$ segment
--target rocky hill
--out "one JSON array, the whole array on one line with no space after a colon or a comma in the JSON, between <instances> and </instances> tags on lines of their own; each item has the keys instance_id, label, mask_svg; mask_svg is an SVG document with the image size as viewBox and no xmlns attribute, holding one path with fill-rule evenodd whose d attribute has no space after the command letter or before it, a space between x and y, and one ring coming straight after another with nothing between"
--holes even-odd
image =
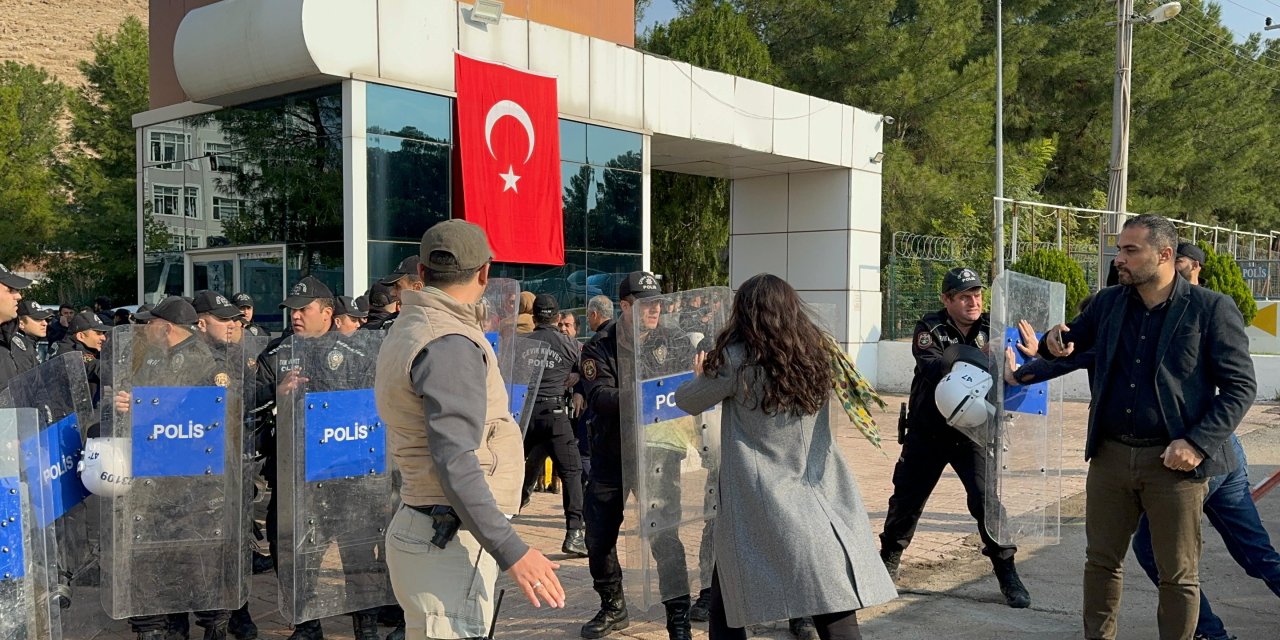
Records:
<instances>
[{"instance_id":1,"label":"rocky hill","mask_svg":"<svg viewBox=\"0 0 1280 640\"><path fill-rule=\"evenodd\" d=\"M102 31L111 32L128 16L138 16L146 25L149 0L0 0L0 60L9 60L41 66L65 83L74 86L81 84L83 79L77 68L77 63L90 57L92 41L97 33Z\"/></svg>"}]
</instances>

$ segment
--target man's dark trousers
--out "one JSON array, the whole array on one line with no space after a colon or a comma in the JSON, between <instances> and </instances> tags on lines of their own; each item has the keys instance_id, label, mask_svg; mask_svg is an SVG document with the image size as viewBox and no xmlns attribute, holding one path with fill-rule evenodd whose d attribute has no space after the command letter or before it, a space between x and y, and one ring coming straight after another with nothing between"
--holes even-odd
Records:
<instances>
[{"instance_id":1,"label":"man's dark trousers","mask_svg":"<svg viewBox=\"0 0 1280 640\"><path fill-rule=\"evenodd\" d=\"M563 399L537 400L524 443L526 452L535 450L542 444L548 444L553 466L562 484L562 498L567 530L578 530L584 527L582 468L577 439Z\"/></svg>"},{"instance_id":2,"label":"man's dark trousers","mask_svg":"<svg viewBox=\"0 0 1280 640\"><path fill-rule=\"evenodd\" d=\"M880 538L882 552L904 551L909 545L928 499L948 464L954 469L966 490L968 510L977 522L979 533L984 545L983 554L996 559L1011 559L1015 556L1016 546L999 544L991 535L986 525L987 495L987 454L983 448L959 432L949 427L942 427L934 430L914 429L909 431L893 475L894 491L890 500L883 532Z\"/></svg>"}]
</instances>

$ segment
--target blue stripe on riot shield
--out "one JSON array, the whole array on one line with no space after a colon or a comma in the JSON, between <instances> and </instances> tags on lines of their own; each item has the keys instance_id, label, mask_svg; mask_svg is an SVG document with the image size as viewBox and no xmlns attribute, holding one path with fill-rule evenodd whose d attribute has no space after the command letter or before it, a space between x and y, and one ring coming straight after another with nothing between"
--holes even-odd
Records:
<instances>
[{"instance_id":1,"label":"blue stripe on riot shield","mask_svg":"<svg viewBox=\"0 0 1280 640\"><path fill-rule=\"evenodd\" d=\"M529 385L513 384L508 384L507 387L509 398L509 411L518 424L521 420L521 415L526 405L527 398L530 391Z\"/></svg>"},{"instance_id":2,"label":"blue stripe on riot shield","mask_svg":"<svg viewBox=\"0 0 1280 640\"><path fill-rule=\"evenodd\" d=\"M1014 412L1041 415L1048 415L1049 385L1048 381L1015 387L1005 386L1004 410ZM1020 366L1025 363L1025 358L1021 352L1016 346L1020 339L1019 330L1015 327L1007 327L1005 333L1004 344L1006 348L1013 348L1017 364ZM1038 339L1044 334L1037 334Z\"/></svg>"},{"instance_id":3,"label":"blue stripe on riot shield","mask_svg":"<svg viewBox=\"0 0 1280 640\"><path fill-rule=\"evenodd\" d=\"M499 351L500 334L497 332L486 332L485 335L486 338L493 349L496 355Z\"/></svg>"},{"instance_id":4,"label":"blue stripe on riot shield","mask_svg":"<svg viewBox=\"0 0 1280 640\"><path fill-rule=\"evenodd\" d=\"M24 464L29 478L38 478L44 488L42 500L36 500L34 504L34 514L39 527L45 528L84 500L89 494L76 472L77 465L83 454L83 447L76 414L71 414L42 430L37 435L22 442L21 448Z\"/></svg>"},{"instance_id":5,"label":"blue stripe on riot shield","mask_svg":"<svg viewBox=\"0 0 1280 640\"><path fill-rule=\"evenodd\" d=\"M218 386L196 387L137 387L133 388L132 465L134 477L169 477L207 475L221 475L225 472L226 418L226 389Z\"/></svg>"},{"instance_id":6,"label":"blue stripe on riot shield","mask_svg":"<svg viewBox=\"0 0 1280 640\"><path fill-rule=\"evenodd\" d=\"M688 414L676 406L674 398L675 391L685 382L691 380L694 376L693 371L689 371L659 378L652 379L641 382L641 424L650 425L687 416Z\"/></svg>"},{"instance_id":7,"label":"blue stripe on riot shield","mask_svg":"<svg viewBox=\"0 0 1280 640\"><path fill-rule=\"evenodd\" d=\"M372 389L351 390L307 393L305 399L305 481L310 482L374 474L386 473L386 431L377 413Z\"/></svg>"},{"instance_id":8,"label":"blue stripe on riot shield","mask_svg":"<svg viewBox=\"0 0 1280 640\"><path fill-rule=\"evenodd\" d=\"M21 509L20 480L16 477L2 477L0 481L0 578L8 580L22 579L25 575L25 555L23 535L24 524Z\"/></svg>"}]
</instances>

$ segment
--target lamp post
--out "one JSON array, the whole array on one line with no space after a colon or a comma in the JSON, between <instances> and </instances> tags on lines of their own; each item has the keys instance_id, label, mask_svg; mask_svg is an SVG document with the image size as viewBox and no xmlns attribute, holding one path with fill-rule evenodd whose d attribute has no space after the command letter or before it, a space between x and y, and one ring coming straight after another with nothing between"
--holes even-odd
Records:
<instances>
[{"instance_id":1,"label":"lamp post","mask_svg":"<svg viewBox=\"0 0 1280 640\"><path fill-rule=\"evenodd\" d=\"M995 18L996 36L995 61L996 67L996 94L995 133L996 163L994 213L993 217L994 223L993 251L994 255L992 278L998 277L1004 270L1004 253L1003 204L1004 190L1003 127L1003 89L1002 16L1002 0L996 0L996 14Z\"/></svg>"},{"instance_id":2,"label":"lamp post","mask_svg":"<svg viewBox=\"0 0 1280 640\"><path fill-rule=\"evenodd\" d=\"M1180 13L1182 5L1178 2L1170 2L1157 7L1144 16L1134 14L1134 0L1117 0L1117 31L1116 64L1113 99L1112 136L1107 209L1115 213L1103 218L1100 225L1098 282L1100 288L1104 285L1108 270L1109 257L1115 254L1109 250L1109 240L1117 236L1126 218L1129 143L1131 71L1133 26L1135 22L1156 23L1167 21Z\"/></svg>"}]
</instances>

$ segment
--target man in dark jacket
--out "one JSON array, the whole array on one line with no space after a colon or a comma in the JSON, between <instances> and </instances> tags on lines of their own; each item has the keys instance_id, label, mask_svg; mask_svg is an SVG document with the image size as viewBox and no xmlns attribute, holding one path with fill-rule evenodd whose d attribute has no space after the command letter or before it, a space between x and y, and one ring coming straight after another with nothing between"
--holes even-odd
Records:
<instances>
[{"instance_id":1,"label":"man in dark jacket","mask_svg":"<svg viewBox=\"0 0 1280 640\"><path fill-rule=\"evenodd\" d=\"M375 330L390 329L399 311L399 303L392 288L379 282L375 282L370 288L366 295L369 307L367 319L362 328L368 330Z\"/></svg>"},{"instance_id":2,"label":"man in dark jacket","mask_svg":"<svg viewBox=\"0 0 1280 640\"><path fill-rule=\"evenodd\" d=\"M4 266L0 264L0 390L4 389L13 377L34 367L34 358L29 363L25 351L13 342L18 330L18 322L19 304L22 299L21 291L30 285L31 281L11 273ZM29 352L34 355L33 347Z\"/></svg>"},{"instance_id":3,"label":"man in dark jacket","mask_svg":"<svg viewBox=\"0 0 1280 640\"><path fill-rule=\"evenodd\" d=\"M18 322L18 333L14 337L12 343L14 347L23 351L25 357L38 363L44 361L48 351L47 338L48 324L53 312L49 309L43 308L37 303L24 299L19 303Z\"/></svg>"},{"instance_id":4,"label":"man in dark jacket","mask_svg":"<svg viewBox=\"0 0 1280 640\"><path fill-rule=\"evenodd\" d=\"M1165 218L1144 214L1127 220L1119 238L1115 264L1121 286L1101 290L1086 311L1069 323L1052 328L1044 335L1038 352L1046 358L1063 358L1079 351L1095 350L1095 371L1085 453L1089 468L1086 490L1086 511L1106 516L1088 518L1084 595L1085 637L1115 639L1123 579L1122 566L1129 542L1144 511L1151 523L1152 542L1160 574L1158 624L1161 638L1188 638L1194 635L1199 608L1198 568L1201 550L1201 507L1207 492L1207 478L1230 471L1237 462L1229 439L1256 396L1256 382L1242 316L1231 299L1177 277L1175 266L1176 228Z\"/></svg>"},{"instance_id":5,"label":"man in dark jacket","mask_svg":"<svg viewBox=\"0 0 1280 640\"><path fill-rule=\"evenodd\" d=\"M74 352L80 353L84 360L90 388L95 406L100 402L100 378L99 371L101 351L108 338L111 327L101 321L96 313L89 311L83 311L74 316L69 324L68 331L62 342L56 345L50 355L58 355Z\"/></svg>"},{"instance_id":6,"label":"man in dark jacket","mask_svg":"<svg viewBox=\"0 0 1280 640\"><path fill-rule=\"evenodd\" d=\"M245 334L256 337L265 337L269 336L268 330L260 325L253 322L254 310L254 300L249 294L241 292L233 295L231 299L232 303L241 311Z\"/></svg>"}]
</instances>

